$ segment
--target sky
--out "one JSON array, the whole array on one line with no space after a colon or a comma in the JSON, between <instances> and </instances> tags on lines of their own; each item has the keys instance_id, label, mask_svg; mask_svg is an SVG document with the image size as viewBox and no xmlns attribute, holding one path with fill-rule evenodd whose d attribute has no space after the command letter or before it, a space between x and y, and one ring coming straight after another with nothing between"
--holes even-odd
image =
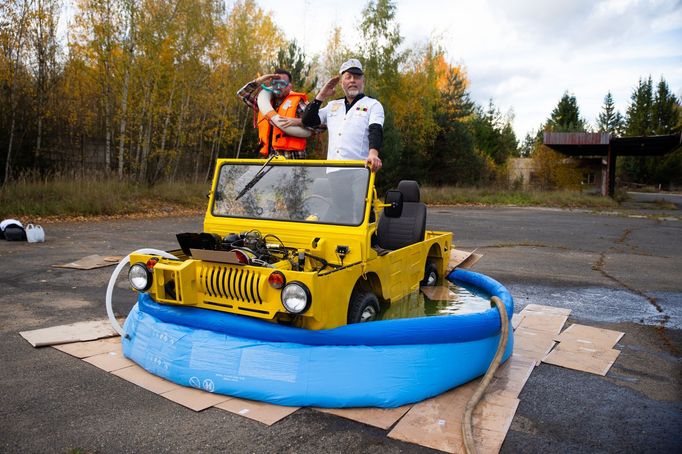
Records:
<instances>
[{"instance_id":1,"label":"sky","mask_svg":"<svg viewBox=\"0 0 682 454\"><path fill-rule=\"evenodd\" d=\"M595 125L606 93L611 92L618 110L624 115L640 78L651 75L655 83L664 77L673 93L682 98L682 0L405 0L397 2L397 19L403 39L403 50L423 45L430 40L439 43L445 50L448 63L464 65L468 75L472 100L485 107L490 99L503 113L513 112L513 127L520 141L529 132L536 131L546 120L565 92L575 95L582 115L591 125ZM263 10L270 11L275 22L289 39L295 39L309 56L322 53L333 29L341 26L343 42L352 49L359 41L358 27L367 0L289 0L285 2L272 0L256 0Z\"/></svg>"}]
</instances>

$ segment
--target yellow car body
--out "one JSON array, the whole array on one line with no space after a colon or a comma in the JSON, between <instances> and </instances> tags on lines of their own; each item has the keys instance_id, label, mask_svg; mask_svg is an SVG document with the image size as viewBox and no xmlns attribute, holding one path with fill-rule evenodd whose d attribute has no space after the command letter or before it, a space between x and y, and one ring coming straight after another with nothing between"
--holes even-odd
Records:
<instances>
[{"instance_id":1,"label":"yellow car body","mask_svg":"<svg viewBox=\"0 0 682 454\"><path fill-rule=\"evenodd\" d=\"M263 251L277 250L278 255L267 263L254 259L242 264L235 259L235 251L220 250L220 240L215 248L190 248L189 253L172 250L178 261L148 254L132 254L130 264L143 264L149 270L151 282L146 290L157 303L201 308L232 313L309 329L328 329L347 324L349 320L349 305L360 291L373 294L383 307L418 289L428 267L437 270L438 279L443 279L452 246L452 233L426 230L421 241L390 251L383 250L376 245L378 224L385 204L378 199L374 184L375 174L366 169L362 161L333 161L287 160L277 158L265 163L261 160L218 160L210 194L203 229L214 238L257 238ZM326 221L307 207L316 203L319 210L330 216L336 211L333 195L321 196L310 193L316 182L342 178L344 171L356 179L359 197L356 203L358 216L352 221ZM283 305L282 290L269 281L272 272L279 272L287 285L293 283L308 290L307 308L302 313L292 313ZM297 205L295 216L281 216L287 206ZM247 189L248 177L258 180ZM235 248L251 256L250 248ZM339 190L348 189L345 183Z\"/></svg>"}]
</instances>

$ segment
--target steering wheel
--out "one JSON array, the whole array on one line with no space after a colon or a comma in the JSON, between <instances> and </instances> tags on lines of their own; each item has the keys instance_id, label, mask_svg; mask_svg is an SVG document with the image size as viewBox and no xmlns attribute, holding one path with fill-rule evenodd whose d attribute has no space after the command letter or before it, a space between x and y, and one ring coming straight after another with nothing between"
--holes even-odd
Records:
<instances>
[{"instance_id":1,"label":"steering wheel","mask_svg":"<svg viewBox=\"0 0 682 454\"><path fill-rule=\"evenodd\" d=\"M311 194L304 198L302 203L309 213L315 215L317 219L321 219L328 213L330 209L333 205L332 201L320 195L316 194ZM318 201L323 203L324 205L318 204L313 201Z\"/></svg>"},{"instance_id":2,"label":"steering wheel","mask_svg":"<svg viewBox=\"0 0 682 454\"><path fill-rule=\"evenodd\" d=\"M304 205L307 203L312 200L317 200L321 201L327 205L327 208L330 208L333 204L330 200L320 195L316 194L311 194L303 199L303 203Z\"/></svg>"}]
</instances>

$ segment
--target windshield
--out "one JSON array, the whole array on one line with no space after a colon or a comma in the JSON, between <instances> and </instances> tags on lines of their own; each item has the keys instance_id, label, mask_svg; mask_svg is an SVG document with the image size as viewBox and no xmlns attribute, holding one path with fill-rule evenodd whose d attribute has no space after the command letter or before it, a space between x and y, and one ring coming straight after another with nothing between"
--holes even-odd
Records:
<instances>
[{"instance_id":1,"label":"windshield","mask_svg":"<svg viewBox=\"0 0 682 454\"><path fill-rule=\"evenodd\" d=\"M322 166L275 165L269 164L224 164L221 168L212 209L213 215L246 218L348 225L360 225L363 219L370 173L367 168Z\"/></svg>"}]
</instances>

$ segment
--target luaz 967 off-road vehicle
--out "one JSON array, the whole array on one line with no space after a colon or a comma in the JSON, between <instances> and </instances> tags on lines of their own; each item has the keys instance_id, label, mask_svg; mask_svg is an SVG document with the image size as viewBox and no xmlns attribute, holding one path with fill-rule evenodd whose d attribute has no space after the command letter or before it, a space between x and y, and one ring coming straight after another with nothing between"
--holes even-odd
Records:
<instances>
[{"instance_id":1,"label":"luaz 967 off-road vehicle","mask_svg":"<svg viewBox=\"0 0 682 454\"><path fill-rule=\"evenodd\" d=\"M152 254L131 254L129 280L135 290L148 293L157 303L194 307L226 312L309 329L326 329L376 319L382 308L417 290L420 285L434 285L443 279L452 246L452 233L426 230L426 207L420 200L419 187L415 181L401 181L396 190L388 191L384 202L379 200L374 186L375 176L362 161L335 161L287 160L277 158L266 160L218 160L202 232L177 234L181 249L172 252L176 260Z\"/></svg>"}]
</instances>

